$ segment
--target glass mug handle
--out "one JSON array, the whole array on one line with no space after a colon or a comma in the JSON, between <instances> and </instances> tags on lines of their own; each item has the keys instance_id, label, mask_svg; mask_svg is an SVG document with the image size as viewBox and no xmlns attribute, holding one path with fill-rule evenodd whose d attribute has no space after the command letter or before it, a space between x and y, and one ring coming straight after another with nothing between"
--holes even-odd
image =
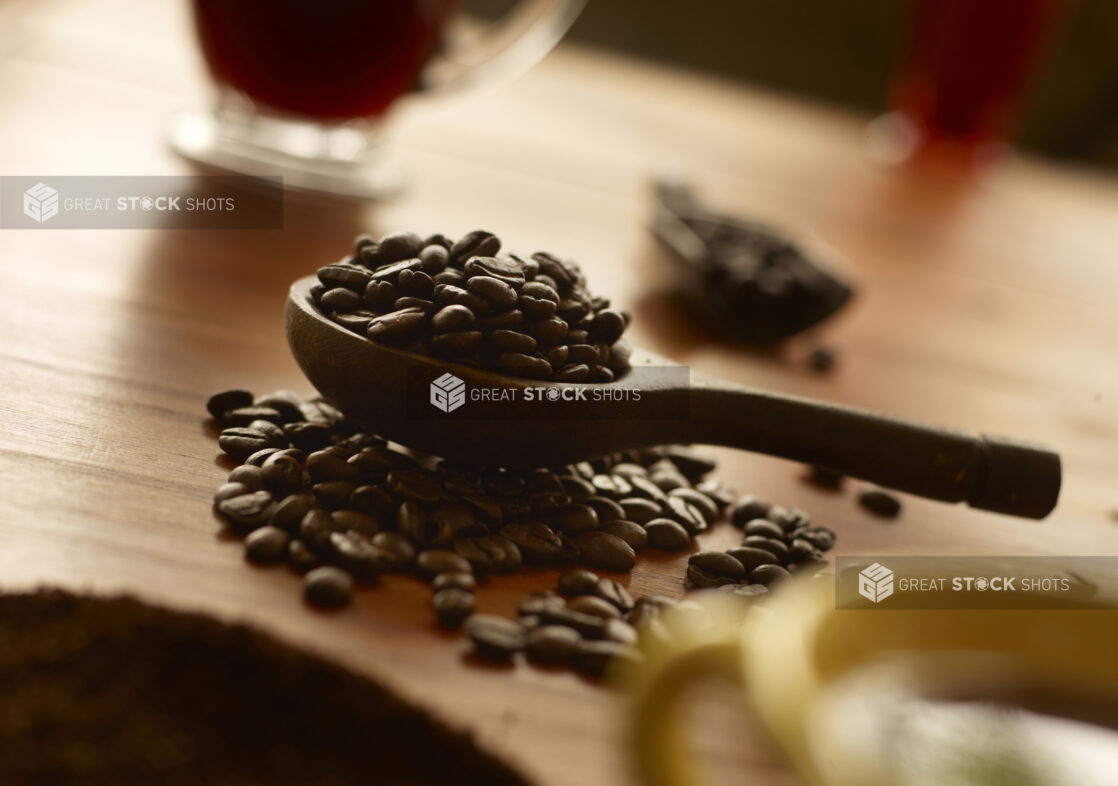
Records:
<instances>
[{"instance_id":1,"label":"glass mug handle","mask_svg":"<svg viewBox=\"0 0 1118 786\"><path fill-rule=\"evenodd\" d=\"M460 33L461 41L450 41L446 50L436 53L423 68L418 81L418 91L440 93L493 84L512 79L529 69L553 48L571 26L585 5L587 0L523 0L502 19L478 31L465 33L452 27L451 36Z\"/></svg>"}]
</instances>

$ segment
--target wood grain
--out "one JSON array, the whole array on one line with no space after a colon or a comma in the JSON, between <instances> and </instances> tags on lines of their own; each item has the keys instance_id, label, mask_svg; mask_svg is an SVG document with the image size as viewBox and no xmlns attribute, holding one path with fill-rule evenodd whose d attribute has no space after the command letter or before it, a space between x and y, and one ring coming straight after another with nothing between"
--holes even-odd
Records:
<instances>
[{"instance_id":1,"label":"wood grain","mask_svg":"<svg viewBox=\"0 0 1118 786\"><path fill-rule=\"evenodd\" d=\"M464 643L433 628L426 588L409 578L393 577L338 614L316 614L301 606L298 579L285 571L248 568L210 511L210 494L227 471L201 407L208 393L225 386L308 391L283 339L283 303L290 281L341 255L356 232L405 229L459 233L481 226L495 230L514 248L557 250L581 261L595 287L636 312L634 341L704 372L772 390L823 398L940 424L1036 439L1062 452L1066 481L1060 508L1041 524L913 499L895 524L881 524L856 508L851 490L832 495L802 484L794 464L720 449L720 476L740 488L803 507L839 532L838 552L1117 554L1118 400L1118 259L1118 187L1088 174L1011 157L969 182L875 166L861 152L862 118L596 52L570 48L557 51L524 79L493 92L402 108L392 123L389 149L414 171L414 188L399 202L366 208L288 199L283 231L0 231L0 581L5 590L48 583L103 592L130 591L169 605L245 620L377 676L465 728L544 784L614 784L626 779L614 694L574 676L529 668L485 669L463 660ZM6 174L176 174L192 170L167 152L161 137L168 113L203 100L206 90L179 6L127 0L56 0L4 5L0 41L0 171ZM646 231L651 175L669 164L684 167L719 206L811 230L845 257L862 288L855 303L821 334L760 355L714 340L694 327L661 287L663 258ZM758 738L726 708L705 714L709 752L727 772L769 783L792 783ZM479 592L482 607L507 614L529 589L553 583L553 571L494 580ZM680 558L643 559L630 580L633 591L680 594ZM841 365L826 378L808 372L802 358L816 338L838 347ZM703 539L704 546L729 542L734 534L721 528Z\"/></svg>"}]
</instances>

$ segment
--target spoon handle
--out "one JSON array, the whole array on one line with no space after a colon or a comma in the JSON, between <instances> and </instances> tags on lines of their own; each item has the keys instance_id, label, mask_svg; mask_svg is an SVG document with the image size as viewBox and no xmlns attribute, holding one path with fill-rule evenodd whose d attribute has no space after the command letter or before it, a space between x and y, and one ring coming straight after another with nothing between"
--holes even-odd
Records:
<instances>
[{"instance_id":1,"label":"spoon handle","mask_svg":"<svg viewBox=\"0 0 1118 786\"><path fill-rule=\"evenodd\" d=\"M1000 437L930 426L832 404L692 378L690 397L690 428L692 441L746 449L813 465L818 465L889 488L948 502L965 502L972 507L1034 519L1045 518L1056 505L1061 483L1060 455L1039 446Z\"/></svg>"}]
</instances>

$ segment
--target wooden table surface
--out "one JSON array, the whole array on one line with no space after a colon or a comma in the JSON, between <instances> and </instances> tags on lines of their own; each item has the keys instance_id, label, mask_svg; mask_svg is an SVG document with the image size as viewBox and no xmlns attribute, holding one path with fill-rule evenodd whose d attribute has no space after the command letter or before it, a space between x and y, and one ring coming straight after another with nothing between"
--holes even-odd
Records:
<instances>
[{"instance_id":1,"label":"wooden table surface","mask_svg":"<svg viewBox=\"0 0 1118 786\"><path fill-rule=\"evenodd\" d=\"M820 397L938 423L1040 440L1062 451L1066 472L1061 506L1039 524L909 498L898 522L884 525L856 508L851 490L833 495L807 486L788 462L722 450L720 476L737 487L805 508L839 533L838 553L1118 554L1118 186L1097 176L1010 157L969 183L900 171L868 162L862 144L865 119L677 71L564 46L522 79L492 92L402 108L391 124L390 152L413 169L414 188L400 201L370 208L288 200L283 231L0 231L0 587L6 590L49 584L105 592L127 591L169 605L245 620L375 675L479 737L543 785L626 783L614 693L566 673L478 668L463 662L464 641L433 628L426 587L402 576L360 593L351 609L325 616L302 606L299 579L284 569L250 569L211 513L210 495L226 474L202 407L208 393L229 386L308 391L283 339L282 302L289 281L340 255L357 232L496 230L512 248L548 248L582 261L595 288L635 311L634 340L693 368L763 387ZM169 112L204 101L207 94L179 4L136 0L55 0L0 4L0 174L186 174L193 170L166 150L162 136ZM671 307L663 288L663 258L648 234L650 177L667 164L683 167L716 205L814 231L846 257L862 287L856 302L818 337L840 350L839 369L825 377L806 370L807 339L772 354L755 354L710 340ZM714 706L703 724L722 730L705 746L724 769L775 784L796 782L727 708ZM554 572L495 579L478 593L482 607L506 613L532 587L553 585ZM680 559L644 560L632 574L632 590L681 593ZM734 534L722 527L701 542L728 543Z\"/></svg>"}]
</instances>

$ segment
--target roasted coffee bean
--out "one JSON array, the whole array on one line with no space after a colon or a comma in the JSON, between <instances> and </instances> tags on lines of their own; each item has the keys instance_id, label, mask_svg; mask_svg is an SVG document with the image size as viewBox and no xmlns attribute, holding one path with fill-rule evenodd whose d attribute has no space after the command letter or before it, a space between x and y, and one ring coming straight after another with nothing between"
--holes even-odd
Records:
<instances>
[{"instance_id":1,"label":"roasted coffee bean","mask_svg":"<svg viewBox=\"0 0 1118 786\"><path fill-rule=\"evenodd\" d=\"M286 437L294 446L305 451L317 451L330 445L332 441L332 431L330 426L321 423L301 422L287 423L283 428Z\"/></svg>"},{"instance_id":2,"label":"roasted coffee bean","mask_svg":"<svg viewBox=\"0 0 1118 786\"><path fill-rule=\"evenodd\" d=\"M350 500L356 486L350 481L330 481L314 484L311 489L320 505L329 510L338 510L351 507Z\"/></svg>"},{"instance_id":3,"label":"roasted coffee bean","mask_svg":"<svg viewBox=\"0 0 1118 786\"><path fill-rule=\"evenodd\" d=\"M266 491L257 491L227 499L222 501L218 504L218 510L230 523L233 528L243 532L248 532L266 523L269 518L274 505L271 495Z\"/></svg>"},{"instance_id":4,"label":"roasted coffee bean","mask_svg":"<svg viewBox=\"0 0 1118 786\"><path fill-rule=\"evenodd\" d=\"M227 454L234 459L240 461L260 450L269 447L275 447L267 436L255 430L243 427L231 427L221 432L218 439L219 447Z\"/></svg>"},{"instance_id":5,"label":"roasted coffee bean","mask_svg":"<svg viewBox=\"0 0 1118 786\"><path fill-rule=\"evenodd\" d=\"M578 652L582 637L577 631L569 627L558 625L541 625L528 631L525 638L525 651L528 658L535 662L556 665L565 665L570 663Z\"/></svg>"},{"instance_id":6,"label":"roasted coffee bean","mask_svg":"<svg viewBox=\"0 0 1118 786\"><path fill-rule=\"evenodd\" d=\"M322 509L314 509L306 513L300 522L298 530L298 538L318 555L325 555L330 553L330 535L335 531L334 522L330 514Z\"/></svg>"},{"instance_id":7,"label":"roasted coffee bean","mask_svg":"<svg viewBox=\"0 0 1118 786\"><path fill-rule=\"evenodd\" d=\"M662 611L677 605L675 601L664 596L656 595L650 595L635 600L632 608L625 616L626 621L636 628L640 628L660 615Z\"/></svg>"},{"instance_id":8,"label":"roasted coffee bean","mask_svg":"<svg viewBox=\"0 0 1118 786\"><path fill-rule=\"evenodd\" d=\"M822 489L835 490L839 489L843 484L845 477L842 473L824 466L816 465L809 465L807 469L804 479L808 482Z\"/></svg>"},{"instance_id":9,"label":"roasted coffee bean","mask_svg":"<svg viewBox=\"0 0 1118 786\"><path fill-rule=\"evenodd\" d=\"M614 500L624 498L630 495L633 490L632 485L624 478L620 476L601 474L596 474L591 479L591 483L600 494Z\"/></svg>"},{"instance_id":10,"label":"roasted coffee bean","mask_svg":"<svg viewBox=\"0 0 1118 786\"><path fill-rule=\"evenodd\" d=\"M778 562L782 564L786 562L788 557L788 548L783 540L761 536L755 536L751 535L745 537L742 543L743 546L767 550L775 556Z\"/></svg>"},{"instance_id":11,"label":"roasted coffee bean","mask_svg":"<svg viewBox=\"0 0 1118 786\"><path fill-rule=\"evenodd\" d=\"M509 539L499 535L489 535L477 537L456 539L453 544L454 553L467 560L475 572L482 573L497 571L513 571L521 566L523 558L515 544Z\"/></svg>"},{"instance_id":12,"label":"roasted coffee bean","mask_svg":"<svg viewBox=\"0 0 1118 786\"><path fill-rule=\"evenodd\" d=\"M824 527L808 527L797 535L799 537L808 541L822 551L826 551L832 548L835 542L835 533Z\"/></svg>"},{"instance_id":13,"label":"roasted coffee bean","mask_svg":"<svg viewBox=\"0 0 1118 786\"><path fill-rule=\"evenodd\" d=\"M549 347L561 344L567 336L569 324L561 318L557 316L536 322L528 327L528 332L543 346Z\"/></svg>"},{"instance_id":14,"label":"roasted coffee bean","mask_svg":"<svg viewBox=\"0 0 1118 786\"><path fill-rule=\"evenodd\" d=\"M303 487L304 477L303 467L297 462L288 456L278 454L267 459L261 469L262 481L267 488L278 495L284 495L298 491Z\"/></svg>"},{"instance_id":15,"label":"roasted coffee bean","mask_svg":"<svg viewBox=\"0 0 1118 786\"><path fill-rule=\"evenodd\" d=\"M789 545L789 561L793 563L800 563L808 561L815 561L824 559L822 551L818 549L808 540L801 538L794 538Z\"/></svg>"},{"instance_id":16,"label":"roasted coffee bean","mask_svg":"<svg viewBox=\"0 0 1118 786\"><path fill-rule=\"evenodd\" d=\"M525 647L525 632L517 622L498 616L487 614L473 614L465 621L465 633L472 641L477 655L485 659L506 660Z\"/></svg>"},{"instance_id":17,"label":"roasted coffee bean","mask_svg":"<svg viewBox=\"0 0 1118 786\"><path fill-rule=\"evenodd\" d=\"M503 512L499 503L491 497L481 494L461 493L458 498L465 503L477 514L479 518L495 528L500 527L503 521Z\"/></svg>"},{"instance_id":18,"label":"roasted coffee bean","mask_svg":"<svg viewBox=\"0 0 1118 786\"><path fill-rule=\"evenodd\" d=\"M735 559L742 564L747 574L760 565L769 564L778 564L778 559L771 551L766 549L747 546L740 546L729 550L727 554Z\"/></svg>"},{"instance_id":19,"label":"roasted coffee bean","mask_svg":"<svg viewBox=\"0 0 1118 786\"><path fill-rule=\"evenodd\" d=\"M780 540L784 538L785 534L784 530L779 526L765 519L754 519L746 524L744 528L745 535L750 536L758 536Z\"/></svg>"},{"instance_id":20,"label":"roasted coffee bean","mask_svg":"<svg viewBox=\"0 0 1118 786\"><path fill-rule=\"evenodd\" d=\"M750 572L749 580L751 584L759 584L768 587L772 586L791 577L791 574L784 568L778 565L761 565Z\"/></svg>"},{"instance_id":21,"label":"roasted coffee bean","mask_svg":"<svg viewBox=\"0 0 1118 786\"><path fill-rule=\"evenodd\" d=\"M439 574L449 572L473 573L473 569L470 563L464 558L453 551L445 549L434 549L425 551L419 554L416 560L416 565L421 574L428 579L432 579Z\"/></svg>"},{"instance_id":22,"label":"roasted coffee bean","mask_svg":"<svg viewBox=\"0 0 1118 786\"><path fill-rule=\"evenodd\" d=\"M419 504L413 500L407 500L399 505L396 514L396 529L408 538L411 542L420 547L426 547L437 534L434 525L429 522L427 514Z\"/></svg>"},{"instance_id":23,"label":"roasted coffee bean","mask_svg":"<svg viewBox=\"0 0 1118 786\"><path fill-rule=\"evenodd\" d=\"M766 518L772 506L769 502L753 495L746 495L741 498L733 505L730 515L730 520L736 527L743 528L750 521L760 518Z\"/></svg>"},{"instance_id":24,"label":"roasted coffee bean","mask_svg":"<svg viewBox=\"0 0 1118 786\"><path fill-rule=\"evenodd\" d=\"M660 550L678 551L687 548L691 542L691 537L687 530L679 523L665 518L660 518L649 521L644 525L648 538L648 546Z\"/></svg>"},{"instance_id":25,"label":"roasted coffee bean","mask_svg":"<svg viewBox=\"0 0 1118 786\"><path fill-rule=\"evenodd\" d=\"M559 477L565 493L569 495L574 502L583 502L587 499L595 495L595 490L592 484L586 479L572 475L564 475Z\"/></svg>"},{"instance_id":26,"label":"roasted coffee bean","mask_svg":"<svg viewBox=\"0 0 1118 786\"><path fill-rule=\"evenodd\" d=\"M439 310L439 305L433 301L428 299L410 296L403 296L398 298L393 304L393 310L398 312L403 310L416 309L429 317ZM370 320L370 325L372 324L372 320Z\"/></svg>"},{"instance_id":27,"label":"roasted coffee bean","mask_svg":"<svg viewBox=\"0 0 1118 786\"><path fill-rule=\"evenodd\" d=\"M371 280L365 288L363 298L364 303L376 312L385 313L392 310L393 305L398 298L399 294L394 284L386 280Z\"/></svg>"},{"instance_id":28,"label":"roasted coffee bean","mask_svg":"<svg viewBox=\"0 0 1118 786\"><path fill-rule=\"evenodd\" d=\"M435 577L432 583L432 587L435 592L447 589L456 589L468 592L474 592L477 586L475 578L470 573L456 572L447 572L439 574Z\"/></svg>"},{"instance_id":29,"label":"roasted coffee bean","mask_svg":"<svg viewBox=\"0 0 1118 786\"><path fill-rule=\"evenodd\" d=\"M371 537L372 542L381 552L380 559L384 570L397 570L407 567L415 557L416 551L411 541L402 533L387 531L377 533Z\"/></svg>"},{"instance_id":30,"label":"roasted coffee bean","mask_svg":"<svg viewBox=\"0 0 1118 786\"><path fill-rule=\"evenodd\" d=\"M617 311L607 309L598 312L593 319L590 330L596 340L608 344L612 344L620 338L626 327L624 319Z\"/></svg>"},{"instance_id":31,"label":"roasted coffee bean","mask_svg":"<svg viewBox=\"0 0 1118 786\"><path fill-rule=\"evenodd\" d=\"M680 497L673 497L669 496L668 503L665 509L665 516L678 522L692 535L700 533L706 530L708 525L701 512L694 506Z\"/></svg>"},{"instance_id":32,"label":"roasted coffee bean","mask_svg":"<svg viewBox=\"0 0 1118 786\"><path fill-rule=\"evenodd\" d=\"M320 281L328 290L340 287L351 289L359 294L363 292L373 274L367 269L359 266L342 264L333 264L321 268L316 272Z\"/></svg>"},{"instance_id":33,"label":"roasted coffee bean","mask_svg":"<svg viewBox=\"0 0 1118 786\"><path fill-rule=\"evenodd\" d=\"M638 476L628 477L628 481L632 487L633 497L641 497L646 498L657 504L661 509L667 505L668 500L667 493L648 477Z\"/></svg>"},{"instance_id":34,"label":"roasted coffee bean","mask_svg":"<svg viewBox=\"0 0 1118 786\"><path fill-rule=\"evenodd\" d=\"M288 544L287 555L287 563L296 573L304 574L311 570L320 566L322 561L301 541L296 539L291 539Z\"/></svg>"},{"instance_id":35,"label":"roasted coffee bean","mask_svg":"<svg viewBox=\"0 0 1118 786\"><path fill-rule=\"evenodd\" d=\"M455 588L448 588L435 592L432 602L438 621L444 627L455 629L460 626L464 620L473 613L476 603L474 595L470 592Z\"/></svg>"},{"instance_id":36,"label":"roasted coffee bean","mask_svg":"<svg viewBox=\"0 0 1118 786\"><path fill-rule=\"evenodd\" d=\"M858 499L859 504L865 509L883 518L895 518L901 513L901 502L896 496L882 489L868 488L860 492Z\"/></svg>"},{"instance_id":37,"label":"roasted coffee bean","mask_svg":"<svg viewBox=\"0 0 1118 786\"><path fill-rule=\"evenodd\" d=\"M519 495L525 490L527 483L522 474L504 469L493 468L482 472L481 481L484 489L489 492L498 496L507 497Z\"/></svg>"},{"instance_id":38,"label":"roasted coffee bean","mask_svg":"<svg viewBox=\"0 0 1118 786\"><path fill-rule=\"evenodd\" d=\"M573 503L553 512L551 521L556 528L572 536L599 528L599 520L595 509L588 504L578 503Z\"/></svg>"},{"instance_id":39,"label":"roasted coffee bean","mask_svg":"<svg viewBox=\"0 0 1118 786\"><path fill-rule=\"evenodd\" d=\"M449 305L461 305L469 309L476 317L489 313L492 309L488 302L479 295L472 293L461 287L453 284L436 284L434 295L435 301Z\"/></svg>"},{"instance_id":40,"label":"roasted coffee bean","mask_svg":"<svg viewBox=\"0 0 1118 786\"><path fill-rule=\"evenodd\" d=\"M595 383L601 383L612 382L614 378L613 372L605 366L592 364L589 369L587 381Z\"/></svg>"},{"instance_id":41,"label":"roasted coffee bean","mask_svg":"<svg viewBox=\"0 0 1118 786\"><path fill-rule=\"evenodd\" d=\"M405 270L400 273L397 282L397 288L402 296L412 297L426 300L430 300L433 294L434 286L433 278L422 270Z\"/></svg>"},{"instance_id":42,"label":"roasted coffee bean","mask_svg":"<svg viewBox=\"0 0 1118 786\"><path fill-rule=\"evenodd\" d=\"M305 467L307 473L312 481L316 482L337 481L354 481L359 477L360 472L358 467L348 463L346 459L325 450L319 450L308 455Z\"/></svg>"},{"instance_id":43,"label":"roasted coffee bean","mask_svg":"<svg viewBox=\"0 0 1118 786\"><path fill-rule=\"evenodd\" d=\"M594 593L600 578L590 570L578 569L562 574L558 580L558 592L567 597L576 597Z\"/></svg>"},{"instance_id":44,"label":"roasted coffee bean","mask_svg":"<svg viewBox=\"0 0 1118 786\"><path fill-rule=\"evenodd\" d=\"M518 604L517 613L519 617L530 616L539 616L549 613L555 609L566 608L565 602L556 593L549 590L535 590L527 598Z\"/></svg>"},{"instance_id":45,"label":"roasted coffee bean","mask_svg":"<svg viewBox=\"0 0 1118 786\"><path fill-rule=\"evenodd\" d=\"M353 589L353 579L347 572L339 568L331 566L322 566L309 571L304 578L304 591L307 601L314 605L329 608L337 608L347 605L351 600Z\"/></svg>"},{"instance_id":46,"label":"roasted coffee bean","mask_svg":"<svg viewBox=\"0 0 1118 786\"><path fill-rule=\"evenodd\" d=\"M627 612L633 607L634 601L627 589L617 581L608 577L602 577L595 583L593 594L597 597L607 601L622 612Z\"/></svg>"},{"instance_id":47,"label":"roasted coffee bean","mask_svg":"<svg viewBox=\"0 0 1118 786\"><path fill-rule=\"evenodd\" d=\"M382 526L379 520L370 515L353 510L340 510L330 513L336 529L343 531L348 530L354 530L366 536L371 537L381 531Z\"/></svg>"},{"instance_id":48,"label":"roasted coffee bean","mask_svg":"<svg viewBox=\"0 0 1118 786\"><path fill-rule=\"evenodd\" d=\"M735 495L733 489L728 485L722 481L715 479L710 479L702 482L696 486L696 490L706 495L717 505L720 512L730 507L735 502Z\"/></svg>"},{"instance_id":49,"label":"roasted coffee bean","mask_svg":"<svg viewBox=\"0 0 1118 786\"><path fill-rule=\"evenodd\" d=\"M350 496L350 508L359 512L383 518L390 518L395 516L396 506L392 497L385 489L371 485L363 485L357 487Z\"/></svg>"},{"instance_id":50,"label":"roasted coffee bean","mask_svg":"<svg viewBox=\"0 0 1118 786\"><path fill-rule=\"evenodd\" d=\"M428 242L420 252L418 256L421 262L423 271L432 276L439 274L445 270L449 262L449 252L444 246Z\"/></svg>"},{"instance_id":51,"label":"roasted coffee bean","mask_svg":"<svg viewBox=\"0 0 1118 786\"><path fill-rule=\"evenodd\" d=\"M252 406L254 402L253 395L249 390L233 389L219 392L207 399L206 408L210 415L218 422L222 424L225 413L240 408Z\"/></svg>"},{"instance_id":52,"label":"roasted coffee bean","mask_svg":"<svg viewBox=\"0 0 1118 786\"><path fill-rule=\"evenodd\" d=\"M378 242L375 258L375 262L379 265L410 259L418 256L424 245L423 239L413 232L397 232L385 236Z\"/></svg>"},{"instance_id":53,"label":"roasted coffee bean","mask_svg":"<svg viewBox=\"0 0 1118 786\"><path fill-rule=\"evenodd\" d=\"M549 300L537 298L521 293L518 298L517 305L517 309L521 311L529 321L534 321L546 319L555 315L557 308L555 303Z\"/></svg>"},{"instance_id":54,"label":"roasted coffee bean","mask_svg":"<svg viewBox=\"0 0 1118 786\"><path fill-rule=\"evenodd\" d=\"M519 353L507 352L499 355L495 363L496 368L505 373L531 379L547 379L553 373L550 365L545 359Z\"/></svg>"},{"instance_id":55,"label":"roasted coffee bean","mask_svg":"<svg viewBox=\"0 0 1118 786\"><path fill-rule=\"evenodd\" d=\"M436 473L421 469L396 470L388 474L387 481L389 488L395 493L409 499L425 503L433 503L442 499L443 493L441 480Z\"/></svg>"},{"instance_id":56,"label":"roasted coffee bean","mask_svg":"<svg viewBox=\"0 0 1118 786\"><path fill-rule=\"evenodd\" d=\"M464 264L463 270L468 277L486 276L498 279L517 289L525 284L525 276L522 264L514 258L506 257L474 256Z\"/></svg>"},{"instance_id":57,"label":"roasted coffee bean","mask_svg":"<svg viewBox=\"0 0 1118 786\"><path fill-rule=\"evenodd\" d=\"M315 498L309 494L293 494L286 497L275 505L271 512L270 523L292 534L297 533L302 519L316 504Z\"/></svg>"},{"instance_id":58,"label":"roasted coffee bean","mask_svg":"<svg viewBox=\"0 0 1118 786\"><path fill-rule=\"evenodd\" d=\"M226 500L235 497L251 493L254 490L239 482L227 482L218 489L214 496L214 504L217 505Z\"/></svg>"},{"instance_id":59,"label":"roasted coffee bean","mask_svg":"<svg viewBox=\"0 0 1118 786\"><path fill-rule=\"evenodd\" d=\"M784 531L789 533L798 528L809 524L810 520L806 513L797 508L775 505L770 508L765 518L781 527Z\"/></svg>"},{"instance_id":60,"label":"roasted coffee bean","mask_svg":"<svg viewBox=\"0 0 1118 786\"><path fill-rule=\"evenodd\" d=\"M562 382L574 383L586 381L589 377L590 373L590 367L584 364L569 364L563 366L553 374L553 381Z\"/></svg>"},{"instance_id":61,"label":"roasted coffee bean","mask_svg":"<svg viewBox=\"0 0 1118 786\"><path fill-rule=\"evenodd\" d=\"M694 489L688 488L678 488L668 493L669 498L674 497L684 500L700 513L708 525L714 522L719 516L718 506L706 495Z\"/></svg>"},{"instance_id":62,"label":"roasted coffee bean","mask_svg":"<svg viewBox=\"0 0 1118 786\"><path fill-rule=\"evenodd\" d=\"M512 541L518 548L524 559L530 562L547 564L557 557L562 549L562 543L559 537L552 529L542 522L530 520L522 520L506 526L501 530L500 534Z\"/></svg>"},{"instance_id":63,"label":"roasted coffee bean","mask_svg":"<svg viewBox=\"0 0 1118 786\"><path fill-rule=\"evenodd\" d=\"M835 353L831 349L824 347L816 347L811 352L809 356L809 366L812 370L823 373L831 371L834 367L836 363L836 358Z\"/></svg>"},{"instance_id":64,"label":"roasted coffee bean","mask_svg":"<svg viewBox=\"0 0 1118 786\"><path fill-rule=\"evenodd\" d=\"M458 358L460 362L465 362L483 340L483 334L479 331L466 330L433 336L428 341L428 345L432 353L437 355Z\"/></svg>"},{"instance_id":65,"label":"roasted coffee bean","mask_svg":"<svg viewBox=\"0 0 1118 786\"><path fill-rule=\"evenodd\" d=\"M266 459L272 455L282 452L277 448L263 448L247 457L242 463L259 467L263 464Z\"/></svg>"},{"instance_id":66,"label":"roasted coffee bean","mask_svg":"<svg viewBox=\"0 0 1118 786\"><path fill-rule=\"evenodd\" d=\"M261 468L247 464L238 466L231 471L226 482L233 483L239 483L245 486L251 491L258 491L264 488L264 480Z\"/></svg>"},{"instance_id":67,"label":"roasted coffee bean","mask_svg":"<svg viewBox=\"0 0 1118 786\"><path fill-rule=\"evenodd\" d=\"M371 581L386 569L387 565L382 550L374 545L370 537L356 530L348 530L343 532L332 532L329 539L331 549L341 565L358 581Z\"/></svg>"},{"instance_id":68,"label":"roasted coffee bean","mask_svg":"<svg viewBox=\"0 0 1118 786\"><path fill-rule=\"evenodd\" d=\"M641 497L627 497L619 501L624 513L624 518L639 524L644 524L655 518L663 517L663 510L661 506L652 500Z\"/></svg>"},{"instance_id":69,"label":"roasted coffee bean","mask_svg":"<svg viewBox=\"0 0 1118 786\"><path fill-rule=\"evenodd\" d=\"M738 581L745 578L746 574L745 568L740 561L730 554L716 551L702 551L690 556L688 564L698 567L710 573Z\"/></svg>"},{"instance_id":70,"label":"roasted coffee bean","mask_svg":"<svg viewBox=\"0 0 1118 786\"><path fill-rule=\"evenodd\" d=\"M636 551L643 549L647 544L648 538L647 532L640 524L622 519L618 519L607 522L601 527L601 531L617 536L626 542Z\"/></svg>"},{"instance_id":71,"label":"roasted coffee bean","mask_svg":"<svg viewBox=\"0 0 1118 786\"><path fill-rule=\"evenodd\" d=\"M465 275L460 271L452 268L448 268L432 276L437 289L441 285L448 285L458 287L464 286L466 279Z\"/></svg>"},{"instance_id":72,"label":"roasted coffee bean","mask_svg":"<svg viewBox=\"0 0 1118 786\"><path fill-rule=\"evenodd\" d=\"M454 242L449 251L451 260L456 263L463 263L475 256L494 256L500 250L501 242L494 234L484 230L473 230Z\"/></svg>"},{"instance_id":73,"label":"roasted coffee bean","mask_svg":"<svg viewBox=\"0 0 1118 786\"><path fill-rule=\"evenodd\" d=\"M445 306L435 313L431 320L432 327L436 330L442 332L458 330L469 326L475 319L474 313L468 307L461 305L454 304Z\"/></svg>"},{"instance_id":74,"label":"roasted coffee bean","mask_svg":"<svg viewBox=\"0 0 1118 786\"><path fill-rule=\"evenodd\" d=\"M723 576L708 570L698 565L690 564L686 570L686 576L690 583L695 587L700 589L711 588L715 588L730 584L736 584L737 580Z\"/></svg>"},{"instance_id":75,"label":"roasted coffee bean","mask_svg":"<svg viewBox=\"0 0 1118 786\"><path fill-rule=\"evenodd\" d=\"M617 618L605 619L601 635L602 640L612 641L628 645L636 645L638 641L639 637L635 628L623 619Z\"/></svg>"},{"instance_id":76,"label":"roasted coffee bean","mask_svg":"<svg viewBox=\"0 0 1118 786\"><path fill-rule=\"evenodd\" d=\"M529 335L506 329L495 329L486 336L484 340L488 349L498 354L509 353L528 354L534 351L537 343L535 339Z\"/></svg>"},{"instance_id":77,"label":"roasted coffee bean","mask_svg":"<svg viewBox=\"0 0 1118 786\"><path fill-rule=\"evenodd\" d=\"M598 531L588 531L575 537L575 544L579 548L582 561L593 567L605 570L624 572L631 570L635 563L635 554L633 548L623 540L615 535Z\"/></svg>"},{"instance_id":78,"label":"roasted coffee bean","mask_svg":"<svg viewBox=\"0 0 1118 786\"><path fill-rule=\"evenodd\" d=\"M624 519L625 513L621 505L609 498L600 496L594 496L584 501L584 504L594 509L597 515L598 522L604 523L611 521Z\"/></svg>"},{"instance_id":79,"label":"roasted coffee bean","mask_svg":"<svg viewBox=\"0 0 1118 786\"><path fill-rule=\"evenodd\" d=\"M611 618L617 618L621 617L621 611L611 603L594 595L582 595L571 599L567 603L568 608L577 612L606 619Z\"/></svg>"},{"instance_id":80,"label":"roasted coffee bean","mask_svg":"<svg viewBox=\"0 0 1118 786\"><path fill-rule=\"evenodd\" d=\"M483 275L478 275L467 279L466 290L484 299L499 310L511 309L517 304L518 296L514 288L501 279Z\"/></svg>"},{"instance_id":81,"label":"roasted coffee bean","mask_svg":"<svg viewBox=\"0 0 1118 786\"><path fill-rule=\"evenodd\" d=\"M458 537L485 534L485 527L480 525L474 512L466 505L459 503L443 503L430 510L429 519L435 534L431 539L432 545L444 546L449 544Z\"/></svg>"},{"instance_id":82,"label":"roasted coffee bean","mask_svg":"<svg viewBox=\"0 0 1118 786\"><path fill-rule=\"evenodd\" d=\"M600 638L605 621L602 617L577 611L568 607L561 598L551 598L543 601L539 604L539 611L538 615L544 624L556 624L571 628L579 632L582 636L590 638Z\"/></svg>"},{"instance_id":83,"label":"roasted coffee bean","mask_svg":"<svg viewBox=\"0 0 1118 786\"><path fill-rule=\"evenodd\" d=\"M366 335L369 324L379 313L362 309L350 312L336 312L331 315L331 319L338 324L355 333L362 336Z\"/></svg>"},{"instance_id":84,"label":"roasted coffee bean","mask_svg":"<svg viewBox=\"0 0 1118 786\"><path fill-rule=\"evenodd\" d=\"M290 538L287 532L275 526L263 526L250 533L245 539L245 554L250 561L262 564L273 564L283 561L286 556Z\"/></svg>"},{"instance_id":85,"label":"roasted coffee bean","mask_svg":"<svg viewBox=\"0 0 1118 786\"><path fill-rule=\"evenodd\" d=\"M575 660L576 666L579 671L590 676L600 677L604 675L609 667L616 661L634 665L644 660L639 652L633 646L614 641L600 640L582 642Z\"/></svg>"},{"instance_id":86,"label":"roasted coffee bean","mask_svg":"<svg viewBox=\"0 0 1118 786\"><path fill-rule=\"evenodd\" d=\"M413 339L427 323L427 315L421 310L417 308L406 308L398 311L394 311L372 320L369 325L367 332L368 338L375 341L398 344Z\"/></svg>"},{"instance_id":87,"label":"roasted coffee bean","mask_svg":"<svg viewBox=\"0 0 1118 786\"><path fill-rule=\"evenodd\" d=\"M352 311L360 307L363 302L362 296L353 290L348 288L339 287L326 291L318 300L324 309L343 312Z\"/></svg>"}]
</instances>

